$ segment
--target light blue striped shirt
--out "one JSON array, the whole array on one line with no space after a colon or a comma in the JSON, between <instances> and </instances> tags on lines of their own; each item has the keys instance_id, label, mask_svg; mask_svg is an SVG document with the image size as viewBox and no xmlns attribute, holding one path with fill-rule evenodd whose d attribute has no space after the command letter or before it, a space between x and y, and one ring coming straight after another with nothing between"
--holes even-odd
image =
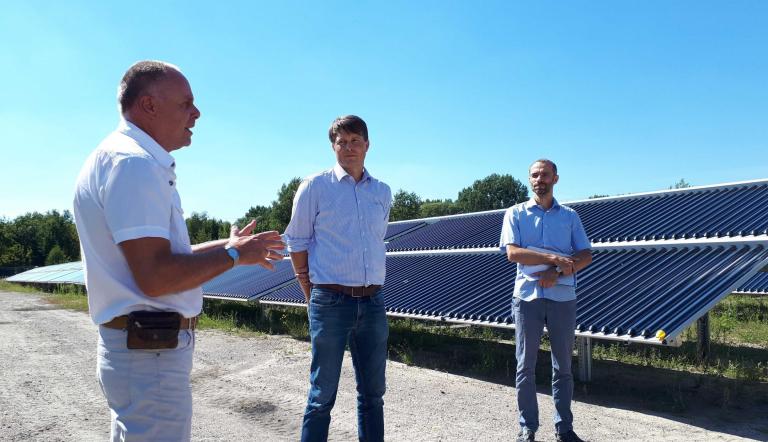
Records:
<instances>
[{"instance_id":1,"label":"light blue striped shirt","mask_svg":"<svg viewBox=\"0 0 768 442\"><path fill-rule=\"evenodd\" d=\"M500 246L505 249L509 243L525 248L533 247L549 250L557 254L572 256L579 251L590 249L591 245L581 221L576 211L566 206L562 206L554 198L551 209L545 211L533 199L508 208L504 217L500 241ZM545 298L557 301L568 301L576 299L576 275L559 277L557 284L550 288L544 288L539 285L537 280L527 280L520 270L521 265L519 263L515 283L514 296L528 301L538 298Z\"/></svg>"},{"instance_id":2,"label":"light blue striped shirt","mask_svg":"<svg viewBox=\"0 0 768 442\"><path fill-rule=\"evenodd\" d=\"M384 242L391 203L391 191L388 185L374 178L365 169L361 181L357 182L337 163L334 168L306 178L299 186L293 202L292 218L285 232L288 252L308 251L310 281L314 284L337 284L350 286L384 285L386 269L386 248Z\"/></svg>"}]
</instances>

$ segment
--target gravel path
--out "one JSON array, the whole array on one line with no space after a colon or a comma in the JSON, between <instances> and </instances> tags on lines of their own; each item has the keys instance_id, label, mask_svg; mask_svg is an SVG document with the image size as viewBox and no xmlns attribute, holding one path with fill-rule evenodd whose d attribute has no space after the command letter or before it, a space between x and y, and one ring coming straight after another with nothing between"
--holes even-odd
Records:
<instances>
[{"instance_id":1,"label":"gravel path","mask_svg":"<svg viewBox=\"0 0 768 442\"><path fill-rule=\"evenodd\" d=\"M108 438L109 413L95 376L96 329L86 314L56 308L35 295L0 292L0 441L102 441ZM308 343L281 336L239 337L215 331L198 332L192 383L194 399L193 441L272 441L297 440L305 399L310 354ZM385 399L387 441L492 441L511 440L514 432L514 388L445 373L390 362L388 366L388 390ZM576 430L584 438L592 441L653 440L672 441L765 440L768 421L764 416L748 423L730 423L698 416L676 416L646 413L579 402L575 402ZM356 440L354 378L348 354L345 359L340 390L331 425L331 440L347 441ZM536 438L542 441L554 440L554 433L547 421L553 412L549 395L539 394L543 425Z\"/></svg>"}]
</instances>

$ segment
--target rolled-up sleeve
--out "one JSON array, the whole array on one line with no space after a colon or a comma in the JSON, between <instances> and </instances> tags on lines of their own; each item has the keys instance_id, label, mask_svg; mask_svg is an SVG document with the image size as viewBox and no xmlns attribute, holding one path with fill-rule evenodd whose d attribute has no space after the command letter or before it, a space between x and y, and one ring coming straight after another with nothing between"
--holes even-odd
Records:
<instances>
[{"instance_id":1,"label":"rolled-up sleeve","mask_svg":"<svg viewBox=\"0 0 768 442\"><path fill-rule=\"evenodd\" d=\"M289 253L307 251L314 235L314 225L317 212L316 203L312 190L311 181L305 179L299 186L294 198L291 219L284 235Z\"/></svg>"},{"instance_id":2,"label":"rolled-up sleeve","mask_svg":"<svg viewBox=\"0 0 768 442\"><path fill-rule=\"evenodd\" d=\"M520 246L520 239L519 227L515 221L514 213L514 209L510 208L505 213L502 226L499 246L503 251L509 243Z\"/></svg>"},{"instance_id":3,"label":"rolled-up sleeve","mask_svg":"<svg viewBox=\"0 0 768 442\"><path fill-rule=\"evenodd\" d=\"M105 219L116 244L129 240L146 237L157 237L170 239L170 228L172 205L171 192L166 189L169 185L163 178L160 171L146 159L135 157L119 161L105 186L103 199Z\"/></svg>"}]
</instances>

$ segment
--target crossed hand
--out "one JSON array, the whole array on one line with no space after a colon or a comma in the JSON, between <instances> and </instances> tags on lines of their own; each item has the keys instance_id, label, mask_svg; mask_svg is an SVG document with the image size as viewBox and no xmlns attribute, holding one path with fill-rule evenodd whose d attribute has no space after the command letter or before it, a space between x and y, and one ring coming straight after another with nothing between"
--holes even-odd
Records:
<instances>
[{"instance_id":1,"label":"crossed hand","mask_svg":"<svg viewBox=\"0 0 768 442\"><path fill-rule=\"evenodd\" d=\"M556 255L552 255L549 260L556 266L543 271L535 273L534 275L539 277L538 282L539 285L544 288L550 288L557 284L557 279L560 275L556 269L558 266L563 276L567 276L572 275L575 271L574 264L575 266L575 260L570 257L565 257Z\"/></svg>"}]
</instances>

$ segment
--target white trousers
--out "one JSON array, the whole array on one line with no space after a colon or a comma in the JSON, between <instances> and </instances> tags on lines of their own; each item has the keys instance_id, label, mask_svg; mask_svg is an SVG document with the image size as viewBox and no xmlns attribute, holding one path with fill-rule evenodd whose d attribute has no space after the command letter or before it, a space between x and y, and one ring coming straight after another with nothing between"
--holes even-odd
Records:
<instances>
[{"instance_id":1,"label":"white trousers","mask_svg":"<svg viewBox=\"0 0 768 442\"><path fill-rule=\"evenodd\" d=\"M111 412L111 442L164 441L190 441L191 435L192 400L190 383L195 337L193 331L180 330L178 348L163 350L127 350L126 331L107 328L100 325L97 352L97 376Z\"/></svg>"}]
</instances>

